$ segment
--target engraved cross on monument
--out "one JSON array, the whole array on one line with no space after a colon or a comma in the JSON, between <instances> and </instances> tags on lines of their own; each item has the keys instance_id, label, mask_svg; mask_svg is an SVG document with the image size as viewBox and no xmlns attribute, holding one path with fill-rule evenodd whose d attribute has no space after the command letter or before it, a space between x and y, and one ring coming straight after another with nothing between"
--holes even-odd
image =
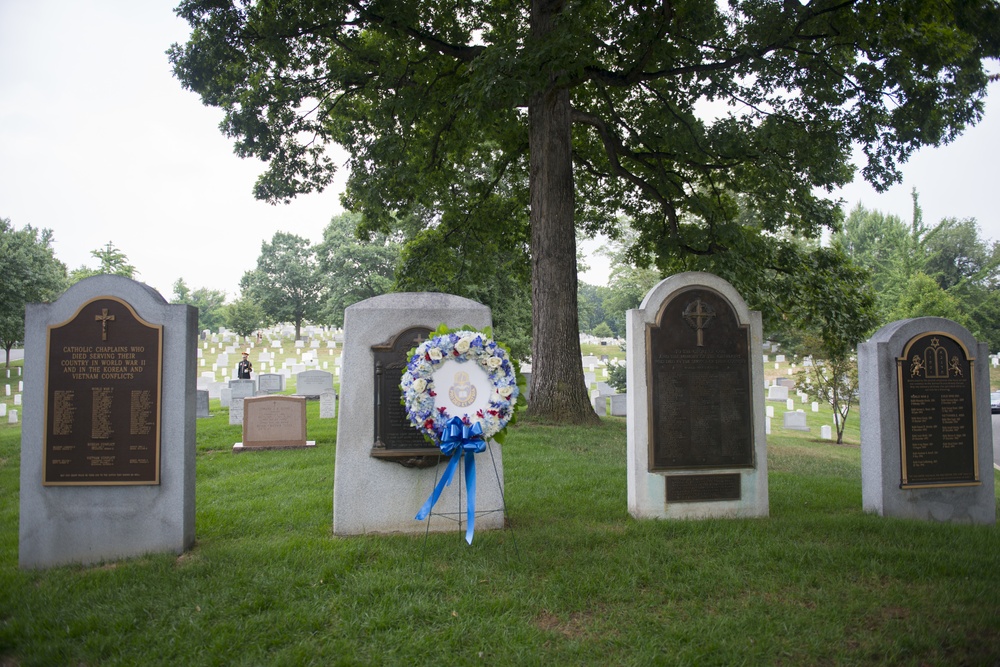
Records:
<instances>
[{"instance_id":1,"label":"engraved cross on monument","mask_svg":"<svg viewBox=\"0 0 1000 667\"><path fill-rule=\"evenodd\" d=\"M108 308L102 308L101 315L95 315L95 321L100 321L102 326L102 341L107 341L107 321L115 321L115 316L108 314Z\"/></svg>"},{"instance_id":2,"label":"engraved cross on monument","mask_svg":"<svg viewBox=\"0 0 1000 667\"><path fill-rule=\"evenodd\" d=\"M700 299L696 300L688 304L683 312L682 317L688 325L696 330L697 340L697 347L704 347L703 334L703 330L716 315L715 311L710 306Z\"/></svg>"}]
</instances>

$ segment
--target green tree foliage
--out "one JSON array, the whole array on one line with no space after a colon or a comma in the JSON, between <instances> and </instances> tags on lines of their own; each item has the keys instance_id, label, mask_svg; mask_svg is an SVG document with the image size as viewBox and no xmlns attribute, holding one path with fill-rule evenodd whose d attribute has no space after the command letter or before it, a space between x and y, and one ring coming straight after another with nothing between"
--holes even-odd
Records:
<instances>
[{"instance_id":1,"label":"green tree foliage","mask_svg":"<svg viewBox=\"0 0 1000 667\"><path fill-rule=\"evenodd\" d=\"M425 226L417 216L405 221L408 237L401 256L396 288L402 291L439 291L469 298L489 306L492 311L494 336L508 346L515 359L526 359L532 355L532 318L530 270L526 241L523 235L527 228L523 214L510 209L508 224L491 228L477 222L478 211L443 216L435 226ZM502 206L506 203L495 198L492 203Z\"/></svg>"},{"instance_id":2,"label":"green tree foliage","mask_svg":"<svg viewBox=\"0 0 1000 667\"><path fill-rule=\"evenodd\" d=\"M531 412L541 417L582 423L594 421L579 366L575 228L615 234L619 214L630 217L638 233L633 253L661 271L696 257L699 265L740 277L738 287L758 286L757 301L797 302L762 292L798 286L789 281L765 282L769 274L792 274L843 255L797 256L797 246L772 242L784 231L813 238L838 223L838 207L817 193L849 182L852 145L860 145L866 160L861 173L879 189L898 181L898 165L921 145L946 143L981 116L988 77L983 62L1000 54L1000 7L995 3L943 3L938 0L784 2L692 0L646 4L606 0L430 3L419 0L303 0L294 4L183 0L177 12L195 28L188 42L169 50L176 77L226 114L222 126L241 156L256 156L269 164L255 186L255 195L274 202L329 185L335 168L324 146L336 142L351 154L345 205L363 213L367 225L388 227L417 211L442 244L462 227L528 239L531 260L533 381ZM741 219L736 193L746 198L760 218L750 226ZM528 206L528 229L515 229L524 218L503 213Z\"/></svg>"},{"instance_id":3,"label":"green tree foliage","mask_svg":"<svg viewBox=\"0 0 1000 667\"><path fill-rule=\"evenodd\" d=\"M34 228L29 225L16 230L9 219L0 218L0 262L2 266L2 278L0 282L0 341L5 351L5 365L9 367L11 347L24 339L25 307L27 303L46 302L56 297L65 289L67 282L67 273L65 265L56 259L51 245L53 239L51 230Z\"/></svg>"},{"instance_id":4,"label":"green tree foliage","mask_svg":"<svg viewBox=\"0 0 1000 667\"><path fill-rule=\"evenodd\" d=\"M320 317L323 322L339 327L343 325L344 309L354 303L393 291L395 283L395 273L403 246L402 234L389 234L378 232L366 233L358 229L361 221L360 214L344 213L333 218L324 230L324 239L316 248L319 272L324 283L326 296Z\"/></svg>"},{"instance_id":5,"label":"green tree foliage","mask_svg":"<svg viewBox=\"0 0 1000 667\"><path fill-rule=\"evenodd\" d=\"M837 444L843 444L843 435L848 417L856 399L859 386L858 368L856 358L843 354L826 360L816 360L813 366L796 373L797 378L796 385L804 388L812 399L825 403L832 408L837 436Z\"/></svg>"},{"instance_id":6,"label":"green tree foliage","mask_svg":"<svg viewBox=\"0 0 1000 667\"><path fill-rule=\"evenodd\" d=\"M607 316L604 310L604 302L609 291L608 287L595 286L580 281L578 288L579 331L592 333L597 326L606 321Z\"/></svg>"},{"instance_id":7,"label":"green tree foliage","mask_svg":"<svg viewBox=\"0 0 1000 667\"><path fill-rule=\"evenodd\" d=\"M609 338L614 336L614 333L610 327L607 322L603 321L593 328L592 334L599 338Z\"/></svg>"},{"instance_id":8,"label":"green tree foliage","mask_svg":"<svg viewBox=\"0 0 1000 667\"><path fill-rule=\"evenodd\" d=\"M842 231L834 236L835 242L843 245L854 262L870 271L870 283L878 295L878 316L880 324L900 319L924 316L946 317L966 326L978 339L987 341L992 349L1000 348L1000 244L983 240L975 219L944 218L935 227L927 227L923 222L917 194L913 192L913 219L908 226L896 217L858 207L852 211Z\"/></svg>"},{"instance_id":9,"label":"green tree foliage","mask_svg":"<svg viewBox=\"0 0 1000 667\"><path fill-rule=\"evenodd\" d=\"M261 327L264 320L264 311L258 304L245 297L237 300L225 307L226 326L244 339L248 337Z\"/></svg>"},{"instance_id":10,"label":"green tree foliage","mask_svg":"<svg viewBox=\"0 0 1000 667\"><path fill-rule=\"evenodd\" d=\"M95 270L85 266L81 266L70 273L69 280L70 284L74 284L82 279L98 275L116 275L134 279L139 273L134 265L129 262L127 256L110 241L103 247L89 252L99 263Z\"/></svg>"},{"instance_id":11,"label":"green tree foliage","mask_svg":"<svg viewBox=\"0 0 1000 667\"><path fill-rule=\"evenodd\" d=\"M226 320L225 307L226 295L224 291L201 288L191 291L182 278L178 278L173 285L174 297L172 303L176 303L192 305L198 308L198 323L199 331L218 331Z\"/></svg>"},{"instance_id":12,"label":"green tree foliage","mask_svg":"<svg viewBox=\"0 0 1000 667\"><path fill-rule=\"evenodd\" d=\"M278 231L274 234L271 243L263 241L256 269L246 272L240 281L242 296L260 304L268 324L286 322L295 324L295 339L300 339L302 323L307 320L317 320L325 292L315 253L308 240L293 234Z\"/></svg>"}]
</instances>

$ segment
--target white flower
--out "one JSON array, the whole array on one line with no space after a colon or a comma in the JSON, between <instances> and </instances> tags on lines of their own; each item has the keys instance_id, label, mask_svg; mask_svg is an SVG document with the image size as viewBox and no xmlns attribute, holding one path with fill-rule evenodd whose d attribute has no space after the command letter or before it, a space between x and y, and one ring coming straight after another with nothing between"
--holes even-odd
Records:
<instances>
[{"instance_id":1,"label":"white flower","mask_svg":"<svg viewBox=\"0 0 1000 667\"><path fill-rule=\"evenodd\" d=\"M498 388L497 390L500 395L504 397L509 397L513 392L513 386L506 385Z\"/></svg>"},{"instance_id":2,"label":"white flower","mask_svg":"<svg viewBox=\"0 0 1000 667\"><path fill-rule=\"evenodd\" d=\"M497 369L502 365L503 361L500 357L492 356L487 359L487 366L491 369Z\"/></svg>"},{"instance_id":3,"label":"white flower","mask_svg":"<svg viewBox=\"0 0 1000 667\"><path fill-rule=\"evenodd\" d=\"M413 381L412 386L413 390L417 393L422 393L425 391L427 383L425 379L421 378L417 378L417 379Z\"/></svg>"},{"instance_id":4,"label":"white flower","mask_svg":"<svg viewBox=\"0 0 1000 667\"><path fill-rule=\"evenodd\" d=\"M460 354L464 354L469 351L470 345L470 340L467 338L460 338L455 344L454 349Z\"/></svg>"},{"instance_id":5,"label":"white flower","mask_svg":"<svg viewBox=\"0 0 1000 667\"><path fill-rule=\"evenodd\" d=\"M437 361L442 359L442 353L439 347L431 347L428 352L428 356L433 360Z\"/></svg>"}]
</instances>

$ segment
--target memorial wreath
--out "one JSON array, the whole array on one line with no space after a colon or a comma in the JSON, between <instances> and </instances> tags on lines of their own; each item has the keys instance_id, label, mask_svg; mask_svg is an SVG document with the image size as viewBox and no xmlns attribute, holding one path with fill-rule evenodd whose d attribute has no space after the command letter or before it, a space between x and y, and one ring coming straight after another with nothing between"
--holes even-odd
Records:
<instances>
[{"instance_id":1,"label":"memorial wreath","mask_svg":"<svg viewBox=\"0 0 1000 667\"><path fill-rule=\"evenodd\" d=\"M515 416L515 408L519 394L514 366L505 347L491 338L489 331L460 330L452 331L442 326L428 339L412 350L401 380L402 402L411 425L433 441L450 460L446 469L431 495L416 516L417 521L426 518L437 501L444 487L450 484L460 460L464 457L468 504L467 541L471 544L474 528L475 504L475 454L485 451L488 439L497 439Z\"/></svg>"}]
</instances>

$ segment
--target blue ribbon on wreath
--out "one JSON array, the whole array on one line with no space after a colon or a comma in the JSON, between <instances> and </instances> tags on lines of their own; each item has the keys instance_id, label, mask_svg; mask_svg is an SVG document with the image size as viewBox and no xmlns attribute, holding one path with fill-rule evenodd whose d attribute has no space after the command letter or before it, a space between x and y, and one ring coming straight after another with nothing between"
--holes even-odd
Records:
<instances>
[{"instance_id":1,"label":"blue ribbon on wreath","mask_svg":"<svg viewBox=\"0 0 1000 667\"><path fill-rule=\"evenodd\" d=\"M444 455L451 455L451 460L430 496L415 517L416 520L422 520L428 517L445 487L450 485L461 456L465 455L465 472L467 492L467 522L466 541L471 545L474 533L476 484L475 454L485 452L486 444L482 436L483 432L481 424L477 422L470 426L466 424L458 417L453 417L445 425L440 440L439 447Z\"/></svg>"}]
</instances>

